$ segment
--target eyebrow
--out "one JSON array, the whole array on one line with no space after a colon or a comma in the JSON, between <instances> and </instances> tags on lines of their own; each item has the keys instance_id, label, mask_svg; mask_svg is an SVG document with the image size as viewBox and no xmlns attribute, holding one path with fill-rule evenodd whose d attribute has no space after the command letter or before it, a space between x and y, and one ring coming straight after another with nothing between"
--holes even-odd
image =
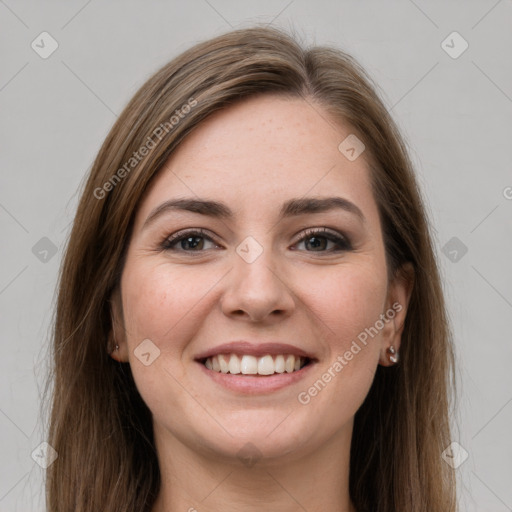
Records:
<instances>
[{"instance_id":1,"label":"eyebrow","mask_svg":"<svg viewBox=\"0 0 512 512\"><path fill-rule=\"evenodd\" d=\"M226 204L217 201L194 198L181 198L168 200L155 208L149 215L144 223L142 229L144 229L162 215L170 211L187 211L220 219L231 219L235 216L233 212ZM310 197L308 198L296 198L287 201L283 204L279 215L280 219L307 214L326 212L335 209L340 209L356 215L365 224L366 218L358 206L346 199L341 197L330 197L316 198Z\"/></svg>"}]
</instances>

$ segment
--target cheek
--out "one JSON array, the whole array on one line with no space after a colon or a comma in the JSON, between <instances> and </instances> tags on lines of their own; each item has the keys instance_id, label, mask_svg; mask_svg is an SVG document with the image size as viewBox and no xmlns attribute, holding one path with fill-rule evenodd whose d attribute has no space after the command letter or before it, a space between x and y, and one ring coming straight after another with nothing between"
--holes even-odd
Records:
<instances>
[{"instance_id":1,"label":"cheek","mask_svg":"<svg viewBox=\"0 0 512 512\"><path fill-rule=\"evenodd\" d=\"M183 360L184 351L205 313L201 306L201 299L214 287L219 278L201 271L197 268L171 270L171 266L165 262L156 264L139 261L125 267L122 284L124 311L130 367L138 390L147 406L157 417L161 415L165 416L169 410L184 410L190 400L189 394L183 392L183 383L186 379L186 367ZM151 363L146 366L137 356L137 349L143 340L152 340L149 349Z\"/></svg>"},{"instance_id":2,"label":"cheek","mask_svg":"<svg viewBox=\"0 0 512 512\"><path fill-rule=\"evenodd\" d=\"M320 420L322 427L314 421L305 422L312 428L310 434L314 438L327 429L331 435L341 426L350 421L363 402L372 384L380 353L379 333L371 336L366 331L378 322L385 301L386 291L386 275L376 266L352 266L330 274L328 278L312 280L310 284L304 283L304 290L308 290L309 306L314 308L315 314L319 319L327 351L325 358L318 367L315 373L302 388L297 400L304 408L303 414Z\"/></svg>"},{"instance_id":3,"label":"cheek","mask_svg":"<svg viewBox=\"0 0 512 512\"><path fill-rule=\"evenodd\" d=\"M170 344L169 340L181 340L179 332L194 319L200 310L200 300L216 284L211 274L207 275L196 268L191 268L186 271L176 269L171 272L170 265L160 263L155 265L146 264L125 268L126 276L123 283L123 290L125 309L125 320L128 331L128 341L131 346L143 339L149 338L157 344L161 350L169 351L178 348L176 343Z\"/></svg>"},{"instance_id":4,"label":"cheek","mask_svg":"<svg viewBox=\"0 0 512 512\"><path fill-rule=\"evenodd\" d=\"M327 273L321 278L307 279L303 284L309 307L313 309L314 313L321 321L326 333L331 341L331 349L342 350L354 340L359 334L375 324L383 310L386 296L386 277L384 271L374 264L368 265L354 265L339 269L334 272Z\"/></svg>"}]
</instances>

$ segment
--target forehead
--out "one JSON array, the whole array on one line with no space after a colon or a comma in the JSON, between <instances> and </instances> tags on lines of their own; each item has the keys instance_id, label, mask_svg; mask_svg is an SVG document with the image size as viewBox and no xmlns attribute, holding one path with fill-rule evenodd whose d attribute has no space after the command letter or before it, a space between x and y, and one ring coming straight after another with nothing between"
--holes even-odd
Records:
<instances>
[{"instance_id":1,"label":"forehead","mask_svg":"<svg viewBox=\"0 0 512 512\"><path fill-rule=\"evenodd\" d=\"M136 222L139 226L154 207L171 198L195 196L222 201L241 216L253 212L263 217L277 215L283 203L288 199L309 196L317 197L339 195L358 205L369 218L377 216L377 212L371 191L369 170L363 154L352 162L337 149L341 142L352 133L350 126L337 122L319 105L302 99L271 96L261 96L244 101L214 114L202 123L187 137L155 178L140 207Z\"/></svg>"}]
</instances>

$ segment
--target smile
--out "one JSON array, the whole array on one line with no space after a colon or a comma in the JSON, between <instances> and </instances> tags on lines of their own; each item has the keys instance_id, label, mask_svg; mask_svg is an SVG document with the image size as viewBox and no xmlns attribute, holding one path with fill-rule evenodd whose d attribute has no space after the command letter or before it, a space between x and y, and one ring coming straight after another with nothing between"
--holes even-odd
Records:
<instances>
[{"instance_id":1,"label":"smile","mask_svg":"<svg viewBox=\"0 0 512 512\"><path fill-rule=\"evenodd\" d=\"M206 368L218 373L238 375L238 374L268 376L276 374L292 373L301 369L308 364L309 358L298 356L292 354L272 355L268 354L258 357L251 355L239 355L232 353L230 354L221 354L206 358L203 362Z\"/></svg>"}]
</instances>

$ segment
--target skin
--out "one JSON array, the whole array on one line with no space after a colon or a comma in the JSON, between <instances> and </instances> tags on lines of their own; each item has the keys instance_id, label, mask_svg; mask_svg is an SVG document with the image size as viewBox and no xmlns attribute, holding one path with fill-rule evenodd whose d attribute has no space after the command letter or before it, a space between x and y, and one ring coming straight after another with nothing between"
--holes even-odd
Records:
<instances>
[{"instance_id":1,"label":"skin","mask_svg":"<svg viewBox=\"0 0 512 512\"><path fill-rule=\"evenodd\" d=\"M163 484L153 511L215 511L220 510L269 511L324 510L355 511L348 492L349 457L354 415L367 395L378 365L391 365L386 350L391 344L398 350L413 281L403 278L388 282L383 239L377 207L370 188L370 175L364 153L352 163L337 148L352 130L333 121L322 108L304 100L266 96L247 100L210 117L189 136L154 180L138 210L118 293L113 304L115 338L120 348L111 357L130 363L138 389L152 413ZM272 393L249 396L222 388L204 373L194 358L198 353L227 341L243 339L261 342L271 339L298 346L313 353L317 361L309 377ZM378 320L396 301L403 307L335 376L306 406L298 402L298 394L308 390L347 351L359 334ZM193 212L169 211L142 229L147 216L165 200L190 196L224 202L235 213L232 219L219 219ZM346 198L362 210L366 221L342 209L278 219L281 204L292 198L335 196ZM348 236L354 249L332 252L337 244L319 236L316 246L303 239L304 229L328 227ZM198 249L179 241L172 250L161 249L162 240L185 228L204 228L213 239L200 238ZM250 264L235 251L247 236L252 236L264 251ZM150 339L161 354L147 367L133 353L143 339ZM239 459L238 452L250 441L258 463L250 465Z\"/></svg>"}]
</instances>

